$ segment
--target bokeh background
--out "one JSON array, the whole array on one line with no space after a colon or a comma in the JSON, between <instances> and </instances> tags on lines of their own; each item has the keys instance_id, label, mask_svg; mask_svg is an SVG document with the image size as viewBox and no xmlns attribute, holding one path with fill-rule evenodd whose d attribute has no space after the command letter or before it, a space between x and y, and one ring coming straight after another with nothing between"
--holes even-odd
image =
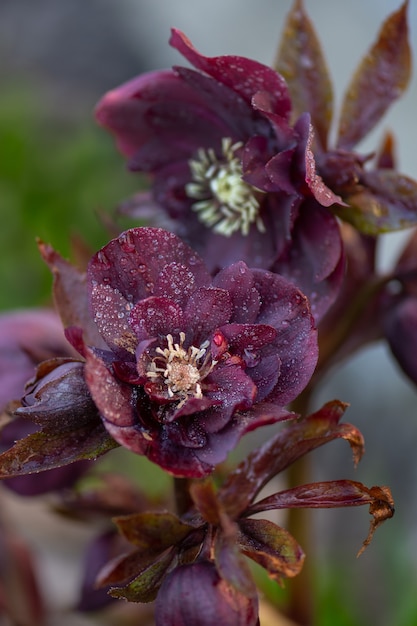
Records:
<instances>
[{"instance_id":1,"label":"bokeh background","mask_svg":"<svg viewBox=\"0 0 417 626\"><path fill-rule=\"evenodd\" d=\"M291 7L291 0L112 0L0 0L0 311L49 303L51 279L37 252L36 237L50 243L65 256L70 256L75 240L78 247L94 250L109 239L103 217L135 190L139 180L127 173L110 137L95 126L92 111L97 100L107 90L141 72L182 62L179 55L167 45L171 25L182 29L206 55L241 54L269 64L274 57L285 16ZM355 471L345 443L335 443L312 455L315 479L354 478L369 484L390 484L396 503L396 516L378 531L370 548L357 560L355 555L367 533L368 517L365 510L313 512L312 521L316 544L317 591L319 599L317 623L321 626L416 626L417 618L417 392L393 362L385 344L366 349L330 376L315 398L316 405L336 397L351 403L346 419L361 428L366 440L366 455ZM304 0L321 39L335 87L336 105L361 56L373 41L384 18L400 4L394 0ZM363 151L375 149L385 130L395 131L399 170L417 179L417 129L416 121L417 76L406 93L362 146ZM383 237L379 261L382 268L389 267L406 235ZM417 1L410 0L409 15L414 62L417 67ZM69 602L76 578L64 570L71 557L64 551L60 567L69 584L64 600ZM59 550L60 541L43 529L43 539L48 538L50 550ZM52 581L55 570L47 567L46 574ZM96 623L80 617L80 624Z\"/></svg>"}]
</instances>

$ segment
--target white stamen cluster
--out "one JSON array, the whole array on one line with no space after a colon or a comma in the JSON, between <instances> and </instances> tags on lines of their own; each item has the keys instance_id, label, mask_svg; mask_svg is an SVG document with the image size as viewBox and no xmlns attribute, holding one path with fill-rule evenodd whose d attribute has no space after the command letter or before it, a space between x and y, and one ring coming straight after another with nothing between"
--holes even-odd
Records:
<instances>
[{"instance_id":1,"label":"white stamen cluster","mask_svg":"<svg viewBox=\"0 0 417 626\"><path fill-rule=\"evenodd\" d=\"M197 153L197 158L189 160L189 164L192 176L192 182L188 183L185 188L187 196L198 201L192 205L192 209L197 212L200 221L208 227L213 228L214 232L227 236L240 230L242 235L248 236L251 224L255 224L260 232L265 232L265 227L259 215L259 197L263 192L257 190L242 179L242 170L241 161L236 155L236 151L243 146L242 142L232 143L232 138L222 138L222 155L219 160L212 148L206 149L200 148Z\"/></svg>"},{"instance_id":2,"label":"white stamen cluster","mask_svg":"<svg viewBox=\"0 0 417 626\"><path fill-rule=\"evenodd\" d=\"M146 374L153 381L161 380L167 387L168 396L172 398L178 398L180 402L179 406L183 405L189 397L203 398L201 382L212 370L217 362L211 359L210 353L206 353L210 342L206 341L198 348L191 345L186 351L183 346L185 339L185 332L180 332L180 342L175 344L171 334L167 334L167 348L157 347L155 351L157 355L152 359Z\"/></svg>"}]
</instances>

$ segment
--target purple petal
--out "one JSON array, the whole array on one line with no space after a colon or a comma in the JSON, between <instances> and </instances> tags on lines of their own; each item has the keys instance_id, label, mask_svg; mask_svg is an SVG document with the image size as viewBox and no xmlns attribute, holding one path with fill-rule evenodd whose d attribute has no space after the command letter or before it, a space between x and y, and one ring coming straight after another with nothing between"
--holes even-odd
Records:
<instances>
[{"instance_id":1,"label":"purple petal","mask_svg":"<svg viewBox=\"0 0 417 626\"><path fill-rule=\"evenodd\" d=\"M167 265L174 263L188 267L196 285L203 285L210 284L211 279L201 260L193 250L172 233L156 228L134 228L127 231L102 248L90 261L88 273L91 286L96 283L108 285L119 292L127 301L134 304L143 299L154 294L156 284L159 290L156 295L164 296L163 288L159 281L160 275Z\"/></svg>"},{"instance_id":2,"label":"purple petal","mask_svg":"<svg viewBox=\"0 0 417 626\"><path fill-rule=\"evenodd\" d=\"M231 298L232 306L231 320L236 323L244 324L254 322L259 311L260 305L260 298L258 292L254 286L254 279L251 271L244 262L238 262L220 271L215 277L213 281L214 286L228 291Z\"/></svg>"},{"instance_id":3,"label":"purple petal","mask_svg":"<svg viewBox=\"0 0 417 626\"><path fill-rule=\"evenodd\" d=\"M155 295L162 295L167 298L169 298L183 307L187 302L192 294L201 284L197 283L198 276L194 274L192 266L179 263L175 261L166 265L160 272L155 284ZM209 281L204 279L203 285Z\"/></svg>"},{"instance_id":4,"label":"purple petal","mask_svg":"<svg viewBox=\"0 0 417 626\"><path fill-rule=\"evenodd\" d=\"M129 427L134 423L136 418L132 402L132 386L117 381L102 360L90 350L87 352L87 360L85 368L85 377L92 396L108 430L109 430L109 425L114 427L111 433L115 439L124 445L115 435L119 431L123 432L124 428ZM139 430L137 432L137 443L138 453L146 448L146 440Z\"/></svg>"},{"instance_id":5,"label":"purple petal","mask_svg":"<svg viewBox=\"0 0 417 626\"><path fill-rule=\"evenodd\" d=\"M256 285L262 301L262 306L259 317L258 322L273 326L278 332L275 342L281 362L281 370L278 383L269 399L273 399L284 406L298 395L309 381L314 371L318 357L317 334L307 299L301 292L285 279L275 274L261 270L253 270L256 280Z\"/></svg>"},{"instance_id":6,"label":"purple petal","mask_svg":"<svg viewBox=\"0 0 417 626\"><path fill-rule=\"evenodd\" d=\"M245 372L240 363L236 364L230 358L231 363L227 362L223 366L219 364L213 369L207 381L214 386L214 389L206 392L208 397L213 400L219 400L222 405L218 408L214 407L202 414L198 417L199 423L205 432L217 432L225 426L231 418L234 412L240 410L247 410L252 406L255 400L257 391L255 385L252 380Z\"/></svg>"},{"instance_id":7,"label":"purple petal","mask_svg":"<svg viewBox=\"0 0 417 626\"><path fill-rule=\"evenodd\" d=\"M147 171L152 171L174 160L188 160L191 151L209 143L218 118L214 116L201 94L188 84L179 76L171 70L164 70L146 73L107 93L98 104L96 110L96 120L115 135L119 150L127 157L134 157L135 166ZM200 124L206 115L209 124ZM188 116L183 116L186 109ZM159 138L164 136L164 142Z\"/></svg>"},{"instance_id":8,"label":"purple petal","mask_svg":"<svg viewBox=\"0 0 417 626\"><path fill-rule=\"evenodd\" d=\"M137 339L128 323L128 318L131 307L131 305L121 293L116 289L107 284L98 284L94 283L91 285L90 298L90 302L93 315L99 331L108 346L116 354L126 358L126 353L134 354L137 344Z\"/></svg>"},{"instance_id":9,"label":"purple petal","mask_svg":"<svg viewBox=\"0 0 417 626\"><path fill-rule=\"evenodd\" d=\"M183 314L181 308L174 302L168 298L160 297L151 297L137 303L130 313L129 320L130 325L139 340L154 337L163 337L169 334L176 335L184 328Z\"/></svg>"},{"instance_id":10,"label":"purple petal","mask_svg":"<svg viewBox=\"0 0 417 626\"><path fill-rule=\"evenodd\" d=\"M344 256L340 230L336 218L314 201L302 203L300 213L295 223L292 235L293 241L286 254L281 257L273 266L274 271L283 275L296 284L309 299L313 315L317 323L333 303L339 291L344 275Z\"/></svg>"},{"instance_id":11,"label":"purple petal","mask_svg":"<svg viewBox=\"0 0 417 626\"><path fill-rule=\"evenodd\" d=\"M211 146L221 141L222 137L230 137L237 140L252 134L254 130L254 121L252 108L248 102L240 97L233 87L229 87L207 75L182 67L175 67L175 71L191 86L201 95L207 104L214 119L212 124L211 135L207 144L200 144L200 146ZM216 138L217 127L220 127L220 122L222 122L223 128L219 128L218 136ZM261 119L257 122L261 126Z\"/></svg>"},{"instance_id":12,"label":"purple petal","mask_svg":"<svg viewBox=\"0 0 417 626\"><path fill-rule=\"evenodd\" d=\"M228 322L230 318L232 309L230 297L226 290L211 287L209 288L201 288L193 293L188 302L184 312L184 316L185 328L189 328L192 335L192 340L195 346L200 345L210 337L215 328Z\"/></svg>"},{"instance_id":13,"label":"purple petal","mask_svg":"<svg viewBox=\"0 0 417 626\"><path fill-rule=\"evenodd\" d=\"M240 56L229 56L207 57L200 54L193 46L189 39L180 31L176 29L172 29L170 44L175 48L195 67L211 76L232 89L248 102L257 91L264 91L269 92L274 100L275 112L284 117L289 117L291 105L287 86L282 77L269 67L255 61Z\"/></svg>"}]
</instances>

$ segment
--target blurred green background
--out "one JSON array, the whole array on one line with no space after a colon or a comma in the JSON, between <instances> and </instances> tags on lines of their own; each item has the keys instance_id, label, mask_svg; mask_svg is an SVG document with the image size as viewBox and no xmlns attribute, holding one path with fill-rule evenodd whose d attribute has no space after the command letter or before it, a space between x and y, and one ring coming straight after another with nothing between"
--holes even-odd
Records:
<instances>
[{"instance_id":1,"label":"blurred green background","mask_svg":"<svg viewBox=\"0 0 417 626\"><path fill-rule=\"evenodd\" d=\"M50 244L66 257L71 256L71 240L80 238L93 252L110 238L100 214L111 213L119 202L133 192L136 181L125 172L124 165L111 140L102 129L97 128L89 111L85 111L84 119L59 119L37 95L26 88L13 85L4 90L0 103L0 285L0 310L43 304L48 301L51 284L50 273L38 254L36 237Z\"/></svg>"}]
</instances>

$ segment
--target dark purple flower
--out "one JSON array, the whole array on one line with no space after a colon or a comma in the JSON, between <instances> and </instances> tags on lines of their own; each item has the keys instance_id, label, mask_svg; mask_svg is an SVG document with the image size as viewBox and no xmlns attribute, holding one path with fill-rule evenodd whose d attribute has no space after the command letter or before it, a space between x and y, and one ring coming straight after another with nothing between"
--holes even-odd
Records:
<instances>
[{"instance_id":1,"label":"dark purple flower","mask_svg":"<svg viewBox=\"0 0 417 626\"><path fill-rule=\"evenodd\" d=\"M306 245L300 245L300 237L308 242L308 263L321 266L308 283L307 295L317 289L316 284L329 280L327 289L333 301L341 278L339 270L337 282L332 275L341 261L342 249L335 218L326 211L326 219L322 219L323 208L341 200L317 177L312 149L312 127L307 113L301 115L294 125L290 125L291 101L286 83L276 71L253 60L236 56L204 57L181 32L173 29L170 42L196 69L176 67L172 70L156 71L140 76L105 95L97 107L97 120L116 135L118 147L128 159L129 169L149 173L152 181L152 194L137 198L135 215L149 217L150 203L155 205L155 218L162 208L172 220L171 227L201 255L211 272L242 259L249 265L279 271L282 259L288 275L296 282ZM321 241L327 241L328 257L322 258ZM311 200L307 211L299 212L304 199ZM321 315L328 302L323 299L323 306L318 306L315 315ZM317 212L319 225L313 224ZM296 227L299 237L292 238ZM290 254L291 247L295 247L296 253Z\"/></svg>"},{"instance_id":2,"label":"dark purple flower","mask_svg":"<svg viewBox=\"0 0 417 626\"><path fill-rule=\"evenodd\" d=\"M219 272L213 280L199 256L175 235L161 229L138 228L127 231L104 247L91 260L88 271L92 315L108 349L84 347L78 331L69 329L67 335L86 357L86 379L93 399L104 421L105 427L116 441L137 453L145 455L168 471L179 476L202 476L212 471L244 433L261 425L285 418L288 414L283 408L301 392L311 377L317 360L317 336L307 299L297 288L283 278L266 270L250 269L241 261Z\"/></svg>"},{"instance_id":3,"label":"dark purple flower","mask_svg":"<svg viewBox=\"0 0 417 626\"><path fill-rule=\"evenodd\" d=\"M249 598L241 593L228 582L220 577L214 563L207 561L201 561L177 567L165 578L157 597L155 608L155 620L156 626L187 626L193 624L201 626L217 626L221 624L229 626L259 626L257 598Z\"/></svg>"}]
</instances>

